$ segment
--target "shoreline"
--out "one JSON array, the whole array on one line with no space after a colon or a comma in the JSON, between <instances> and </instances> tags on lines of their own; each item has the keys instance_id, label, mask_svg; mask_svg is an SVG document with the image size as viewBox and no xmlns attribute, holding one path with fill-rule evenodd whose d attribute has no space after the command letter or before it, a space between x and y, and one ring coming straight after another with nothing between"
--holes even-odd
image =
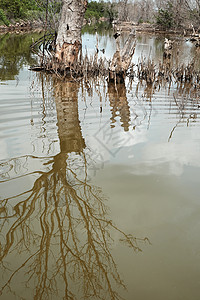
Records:
<instances>
[{"instance_id":1,"label":"shoreline","mask_svg":"<svg viewBox=\"0 0 200 300\"><path fill-rule=\"evenodd\" d=\"M42 21L35 21L37 20L32 21L28 21L20 20L21 21L14 23L16 24L11 24L8 26L4 25L0 25L0 34L5 33L17 33L29 31L32 31L36 29L38 30L42 30L44 27L44 25Z\"/></svg>"},{"instance_id":2,"label":"shoreline","mask_svg":"<svg viewBox=\"0 0 200 300\"><path fill-rule=\"evenodd\" d=\"M113 25L114 30L121 31L130 31L134 28L137 34L138 33L151 33L155 34L172 35L177 35L188 36L192 35L192 28L179 29L171 29L165 30L157 25L155 24L144 23L138 24L131 22L117 22L115 21L114 20Z\"/></svg>"},{"instance_id":3,"label":"shoreline","mask_svg":"<svg viewBox=\"0 0 200 300\"><path fill-rule=\"evenodd\" d=\"M119 31L126 32L130 31L134 28L137 34L138 33L144 33L157 34L170 35L172 34L186 36L191 36L192 34L192 28L187 28L179 30L175 29L173 29L165 30L159 27L155 24L144 23L138 24L131 22L123 22L113 21L112 26L114 30ZM19 20L21 21L14 23L16 24L11 24L8 26L4 25L0 25L0 34L5 33L17 33L29 31L32 31L36 29L39 30L43 30L44 28L44 23L41 21L36 20L32 21Z\"/></svg>"}]
</instances>

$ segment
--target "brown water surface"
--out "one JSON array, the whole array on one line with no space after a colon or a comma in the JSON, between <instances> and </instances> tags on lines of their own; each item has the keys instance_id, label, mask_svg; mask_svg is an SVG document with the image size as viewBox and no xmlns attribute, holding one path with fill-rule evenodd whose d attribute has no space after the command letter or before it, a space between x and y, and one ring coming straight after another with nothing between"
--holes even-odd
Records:
<instances>
[{"instance_id":1,"label":"brown water surface","mask_svg":"<svg viewBox=\"0 0 200 300\"><path fill-rule=\"evenodd\" d=\"M86 83L67 80L63 82L50 76L29 71L28 67L36 63L37 58L29 50L30 43L38 38L38 34L4 35L0 36L0 299L100 299L153 300L197 300L200 296L200 241L199 237L200 223L200 107L199 90L187 84L167 83L155 89L136 79L117 86L109 85L106 80L93 79ZM140 57L150 57L157 63L162 60L164 36L138 35L136 51L133 60L136 65ZM193 44L180 37L175 37L173 62L175 66L195 60L196 67L199 67L199 55ZM105 54L109 59L115 50L115 41L111 33L99 35L99 48L105 50ZM83 48L92 53L95 43L95 35L85 32L83 36ZM122 36L122 45L126 37Z\"/></svg>"}]
</instances>

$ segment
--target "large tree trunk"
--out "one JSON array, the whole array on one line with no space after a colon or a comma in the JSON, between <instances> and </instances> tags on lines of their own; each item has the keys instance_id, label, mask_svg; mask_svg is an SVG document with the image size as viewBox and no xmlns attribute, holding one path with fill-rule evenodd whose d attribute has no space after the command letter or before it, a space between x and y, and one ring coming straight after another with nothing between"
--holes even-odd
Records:
<instances>
[{"instance_id":1,"label":"large tree trunk","mask_svg":"<svg viewBox=\"0 0 200 300\"><path fill-rule=\"evenodd\" d=\"M77 62L80 50L82 46L81 35L81 29L83 24L84 16L87 5L87 0L63 0L63 3L61 15L56 42L56 55L55 53L56 60L60 65L62 69L70 68Z\"/></svg>"}]
</instances>

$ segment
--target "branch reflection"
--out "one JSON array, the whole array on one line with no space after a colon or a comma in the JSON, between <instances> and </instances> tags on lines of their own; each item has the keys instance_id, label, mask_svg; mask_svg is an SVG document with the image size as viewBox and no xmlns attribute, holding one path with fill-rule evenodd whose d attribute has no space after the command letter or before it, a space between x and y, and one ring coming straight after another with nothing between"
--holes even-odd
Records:
<instances>
[{"instance_id":1,"label":"branch reflection","mask_svg":"<svg viewBox=\"0 0 200 300\"><path fill-rule=\"evenodd\" d=\"M61 82L55 81L54 86L58 123L58 131L60 142L60 153L53 157L43 159L35 157L16 158L0 165L2 171L1 178L1 187L12 183L16 190L12 196L11 191L7 190L7 194L0 200L0 219L1 241L0 247L1 279L0 295L7 295L22 299L74 299L120 299L119 287L126 288L119 275L116 264L111 252L112 236L112 230L118 231L121 235L121 239L136 251L141 251L137 244L137 239L123 232L113 224L108 215L104 197L100 188L92 185L88 182L87 166L89 162L86 157L84 150L86 146L82 134L78 116L78 94L79 84L71 81ZM32 188L26 191L20 191L20 187L25 181L32 177L37 176ZM39 162L43 162L44 171L29 172L27 168Z\"/></svg>"}]
</instances>

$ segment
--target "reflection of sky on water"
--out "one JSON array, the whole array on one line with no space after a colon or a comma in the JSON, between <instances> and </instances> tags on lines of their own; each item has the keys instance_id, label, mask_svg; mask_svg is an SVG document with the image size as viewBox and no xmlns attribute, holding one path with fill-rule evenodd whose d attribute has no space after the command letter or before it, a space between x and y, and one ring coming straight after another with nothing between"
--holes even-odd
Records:
<instances>
[{"instance_id":1,"label":"reflection of sky on water","mask_svg":"<svg viewBox=\"0 0 200 300\"><path fill-rule=\"evenodd\" d=\"M103 156L104 161L110 161L111 164L127 164L127 166L132 166L132 172L137 175L160 174L164 174L180 176L183 172L184 168L188 166L196 167L200 167L199 163L200 159L200 149L199 142L200 138L199 129L199 122L196 124L190 124L188 127L185 121L177 127L174 132L170 141L168 141L170 133L177 121L175 116L160 111L153 103L152 105L154 110L158 109L157 113L152 113L150 126L148 130L148 117L133 130L131 125L128 132L123 131L118 119L115 127L113 130L107 123L103 113L101 123L93 127L90 122L84 124L83 129L83 134L85 134L87 143L91 148L97 149ZM92 116L92 108L88 108L87 114ZM80 105L80 117L82 114Z\"/></svg>"},{"instance_id":2,"label":"reflection of sky on water","mask_svg":"<svg viewBox=\"0 0 200 300\"><path fill-rule=\"evenodd\" d=\"M136 33L136 37L137 41L135 53L133 57L133 61L136 65L141 57L145 58L149 58L153 59L156 64L160 60L162 60L163 54L163 49L164 41L165 37L162 37L158 35L144 35ZM171 40L174 41L174 60L178 58L179 63L183 63L186 64L191 62L192 58L195 54L195 47L193 43L189 41L184 38L180 37L170 36ZM105 49L105 55L100 51L98 56L104 56L108 59L111 59L116 49L116 42L113 36L107 35L103 36L98 36L99 45L99 49ZM86 48L89 55L93 55L95 50L96 44L96 35L87 33L84 33L82 37L83 47L83 53L86 54ZM121 49L128 38L128 33L122 33L119 39L120 39Z\"/></svg>"},{"instance_id":3,"label":"reflection of sky on water","mask_svg":"<svg viewBox=\"0 0 200 300\"><path fill-rule=\"evenodd\" d=\"M99 48L99 50L106 49L105 50L105 56L106 58L111 59L114 52L116 48L115 44L115 40L114 37L110 38L109 37L109 36L104 35L106 36L98 36ZM87 52L89 55L93 55L96 48L96 42L97 44L96 36L92 34L86 33L82 35L83 50L83 54L85 54L87 48ZM100 50L99 53L100 56L104 56L104 55Z\"/></svg>"},{"instance_id":4,"label":"reflection of sky on water","mask_svg":"<svg viewBox=\"0 0 200 300\"><path fill-rule=\"evenodd\" d=\"M80 88L79 93L79 115L82 131L88 147L95 153L101 153L101 160L115 163L135 165L132 172L136 174L153 173L167 173L177 175L181 175L185 166L198 166L199 157L199 113L190 107L186 108L186 115L179 125L180 116L172 95L176 90L171 90L169 96L167 89L163 88L158 92L154 91L151 102L146 99L142 90L136 97L136 83L132 88L128 87L126 92L127 100L127 106L126 110L130 112L130 118L128 132L123 129L121 121L123 112L117 110L113 120L111 105L107 87L100 82L95 88L90 98L84 90L85 102ZM1 126L0 151L0 159L5 159L16 156L35 153L39 156L53 155L59 152L59 143L56 124L57 118L53 95L45 84L43 88L45 92L43 100L41 84L35 74L30 72L26 67L19 72L16 80L8 81L0 86L1 94L0 104L2 113L0 117ZM164 37L155 36L137 35L137 45L133 60L137 62L141 55L145 57L151 56L157 62L162 56ZM178 61L182 61L188 56L188 60L194 55L195 51L193 44L180 38L177 41L180 56ZM111 36L99 36L99 49L105 49L105 56L111 58L115 49L115 39ZM87 48L88 54L92 54L95 48L96 35L85 33L83 37L83 51ZM126 41L127 34L121 36L122 45ZM100 113L100 93L102 97L102 113ZM196 120L188 119L195 111ZM173 134L169 142L169 136L173 130ZM126 86L130 85L127 79Z\"/></svg>"},{"instance_id":5,"label":"reflection of sky on water","mask_svg":"<svg viewBox=\"0 0 200 300\"><path fill-rule=\"evenodd\" d=\"M139 173L170 172L175 175L181 175L184 165L196 166L200 160L200 153L198 145L200 138L198 133L199 129L199 118L190 121L187 127L187 118L193 111L188 110L187 116L174 130L171 140L168 142L170 133L176 125L180 117L176 106L173 99L173 90L169 96L164 88L161 92L155 92L151 103L146 101L140 94L138 98L135 97L135 93L136 85L127 95L130 113L130 121L128 133L122 128L120 113L116 114L114 128L111 128L111 110L109 100L109 95L104 99L105 93L100 85L95 93L95 90L92 97L87 97L85 102L81 100L82 95L79 90L79 116L82 130L87 146L95 152L101 153L103 161L133 164L134 166L133 172ZM6 85L2 86L2 95L6 95L4 98L14 97L13 100L1 99L2 110L1 121L1 147L0 149L1 159L27 154L27 153L40 156L52 155L59 152L59 144L56 124L57 118L52 96L45 103L45 116L42 103L41 87L36 85L34 95L30 95L27 89L24 95L24 81L20 80L18 86L14 85ZM102 108L102 113L100 114L99 92L103 95ZM158 170L157 166L163 165L167 163L169 166ZM141 161L143 162L143 167L138 169L137 168ZM31 80L35 81L34 74ZM9 87L10 93L6 92Z\"/></svg>"},{"instance_id":6,"label":"reflection of sky on water","mask_svg":"<svg viewBox=\"0 0 200 300\"><path fill-rule=\"evenodd\" d=\"M78 132L85 141L86 147L83 151L88 163L87 179L99 186L109 198L109 207L111 211L111 217L120 227L141 237L148 236L153 244L146 247L141 255L133 255L132 251L120 245L117 232L113 237L115 241L114 250L116 262L123 274L128 287L128 297L126 293L124 299L132 300L134 295L136 299L160 299L160 294L164 300L172 299L177 300L179 295L183 300L194 299L199 290L199 269L197 264L199 257L199 203L200 133L199 111L192 98L179 96L174 85L170 92L166 87L154 92L151 97L146 96L143 85L136 94L137 80L131 88L127 79L124 93L118 93L112 90L108 91L107 82L95 81L93 83L93 93L89 96L84 85L79 87L78 105L76 105ZM0 101L0 161L21 156L18 160L13 159L15 168L9 169L10 163L1 166L1 180L8 176L7 171L13 178L22 175L22 177L1 185L1 197L8 197L32 188L36 179L47 173L57 163L56 173L62 171L62 164L54 156L60 152L58 122L62 123L62 117L58 118L55 103L55 94L46 79L24 68L19 72L18 79L4 82L0 87L1 96ZM142 54L146 57L150 54L155 60L162 58L163 38L143 36L139 36L134 59L135 63ZM85 174L80 166L82 157L72 152L67 159L68 167L74 167L75 178ZM105 56L112 57L115 47L115 39L102 36L99 40L99 49L106 48ZM194 47L189 43L180 40L180 61L185 55L194 55ZM86 44L89 54L95 49L96 39L95 35L83 34L84 50ZM186 104L182 116L174 100L174 94L181 101L185 98ZM19 203L19 198L14 198L12 205ZM59 200L62 207L64 199L63 194ZM70 111L66 116L70 119L72 115ZM70 121L63 132L64 137ZM68 182L73 183L71 176ZM66 139L65 147L69 146ZM51 208L48 202L47 208Z\"/></svg>"}]
</instances>

